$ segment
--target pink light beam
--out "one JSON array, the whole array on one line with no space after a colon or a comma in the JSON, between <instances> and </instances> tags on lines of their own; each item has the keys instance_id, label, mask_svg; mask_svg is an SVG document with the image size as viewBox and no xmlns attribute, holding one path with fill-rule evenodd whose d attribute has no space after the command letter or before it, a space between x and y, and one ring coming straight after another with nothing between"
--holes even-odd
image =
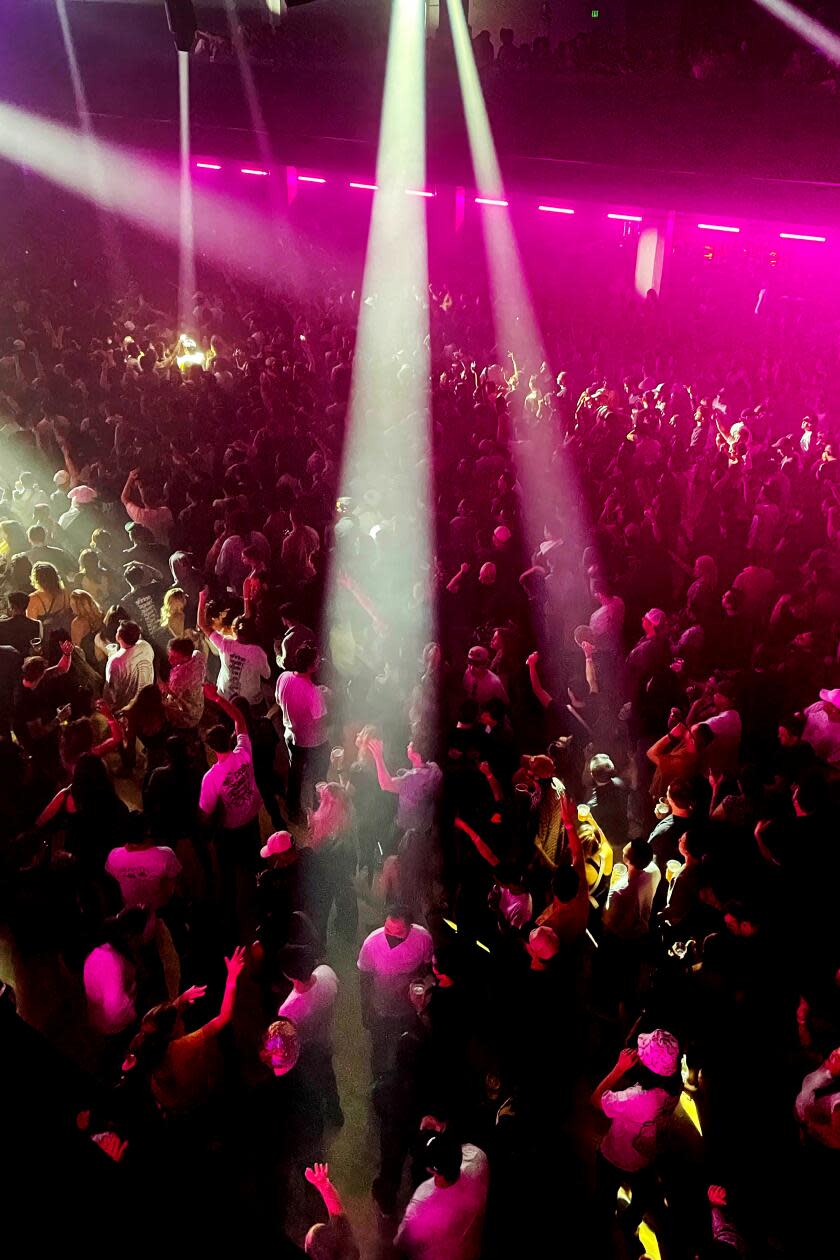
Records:
<instances>
[{"instance_id":1,"label":"pink light beam","mask_svg":"<svg viewBox=\"0 0 840 1260\"><path fill-rule=\"evenodd\" d=\"M542 204L538 205L538 210L542 212L566 215L574 215L575 211L571 208Z\"/></svg>"},{"instance_id":2,"label":"pink light beam","mask_svg":"<svg viewBox=\"0 0 840 1260\"><path fill-rule=\"evenodd\" d=\"M268 176L269 172L268 170L256 168L241 168L241 173L248 175L259 176Z\"/></svg>"},{"instance_id":3,"label":"pink light beam","mask_svg":"<svg viewBox=\"0 0 840 1260\"><path fill-rule=\"evenodd\" d=\"M825 243L827 238L825 236L804 234L785 232L779 232L780 239L791 240L820 243Z\"/></svg>"},{"instance_id":4,"label":"pink light beam","mask_svg":"<svg viewBox=\"0 0 840 1260\"><path fill-rule=\"evenodd\" d=\"M621 213L607 212L607 219L626 222L642 222L642 216L638 215Z\"/></svg>"},{"instance_id":5,"label":"pink light beam","mask_svg":"<svg viewBox=\"0 0 840 1260\"><path fill-rule=\"evenodd\" d=\"M740 228L734 226L704 223L698 223L697 226L699 229L706 230L737 234L740 233Z\"/></svg>"},{"instance_id":6,"label":"pink light beam","mask_svg":"<svg viewBox=\"0 0 840 1260\"><path fill-rule=\"evenodd\" d=\"M499 199L476 196L474 200L476 205L482 205L500 207L508 207L509 203L507 199Z\"/></svg>"},{"instance_id":7,"label":"pink light beam","mask_svg":"<svg viewBox=\"0 0 840 1260\"><path fill-rule=\"evenodd\" d=\"M326 178L322 177L303 175L298 175L298 181L306 183L322 185L326 184Z\"/></svg>"},{"instance_id":8,"label":"pink light beam","mask_svg":"<svg viewBox=\"0 0 840 1260\"><path fill-rule=\"evenodd\" d=\"M197 168L211 170L220 170L222 169L220 164L204 162L196 162L195 164Z\"/></svg>"}]
</instances>

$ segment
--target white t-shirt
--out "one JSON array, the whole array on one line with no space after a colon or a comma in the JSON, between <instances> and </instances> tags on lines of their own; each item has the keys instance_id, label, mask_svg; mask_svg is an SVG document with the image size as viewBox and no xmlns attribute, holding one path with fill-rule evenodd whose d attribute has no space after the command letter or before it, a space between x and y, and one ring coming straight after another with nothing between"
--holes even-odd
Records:
<instances>
[{"instance_id":1,"label":"white t-shirt","mask_svg":"<svg viewBox=\"0 0 840 1260\"><path fill-rule=\"evenodd\" d=\"M602 1095L601 1104L605 1115L611 1119L612 1123L601 1144L601 1154L617 1168L630 1172L637 1171L650 1165L661 1128L674 1112L678 1099L662 1088L646 1089L638 1084L622 1091L607 1091Z\"/></svg>"},{"instance_id":2,"label":"white t-shirt","mask_svg":"<svg viewBox=\"0 0 840 1260\"><path fill-rule=\"evenodd\" d=\"M606 929L621 938L627 940L641 939L648 931L654 896L661 879L661 873L655 859L643 870L611 887L603 917L603 924Z\"/></svg>"},{"instance_id":3,"label":"white t-shirt","mask_svg":"<svg viewBox=\"0 0 840 1260\"><path fill-rule=\"evenodd\" d=\"M310 989L300 992L292 991L278 1009L278 1016L287 1017L295 1023L301 1044L319 1044L332 1049L334 1038L335 1008L338 992L338 979L335 972L325 963L315 968L312 975L316 982Z\"/></svg>"},{"instance_id":4,"label":"white t-shirt","mask_svg":"<svg viewBox=\"0 0 840 1260\"><path fill-rule=\"evenodd\" d=\"M430 933L420 925L412 924L408 936L392 949L387 940L384 927L374 931L363 941L357 964L359 970L373 976L372 1010L379 1017L397 1017L405 1012L408 1002L408 985L412 976L430 963L433 955L433 943Z\"/></svg>"},{"instance_id":5,"label":"white t-shirt","mask_svg":"<svg viewBox=\"0 0 840 1260\"><path fill-rule=\"evenodd\" d=\"M110 852L106 861L105 870L116 879L120 886L124 905L130 907L145 905L157 910L166 902L164 883L177 877L181 870L181 864L172 849L167 846L152 846L140 849L130 849L121 845Z\"/></svg>"},{"instance_id":6,"label":"white t-shirt","mask_svg":"<svg viewBox=\"0 0 840 1260\"><path fill-rule=\"evenodd\" d=\"M395 1238L396 1247L411 1260L477 1260L481 1249L481 1237L489 1184L489 1165L485 1152L466 1142L462 1147L462 1160L460 1176L452 1186L438 1187L433 1177L419 1184L409 1202Z\"/></svg>"},{"instance_id":7,"label":"white t-shirt","mask_svg":"<svg viewBox=\"0 0 840 1260\"><path fill-rule=\"evenodd\" d=\"M307 675L286 671L279 676L276 689L276 700L282 711L286 735L296 746L304 748L315 748L326 742L325 718L327 712L323 692Z\"/></svg>"},{"instance_id":8,"label":"white t-shirt","mask_svg":"<svg viewBox=\"0 0 840 1260\"><path fill-rule=\"evenodd\" d=\"M220 695L231 701L240 695L251 704L257 704L262 700L261 679L270 678L270 669L265 652L259 645L242 643L214 631L208 638L219 653L221 666L217 684Z\"/></svg>"},{"instance_id":9,"label":"white t-shirt","mask_svg":"<svg viewBox=\"0 0 840 1260\"><path fill-rule=\"evenodd\" d=\"M210 767L203 777L201 787L199 805L202 812L210 817L219 806L222 825L223 829L235 829L246 825L258 816L261 803L261 798L255 782L250 738L246 735L238 735L233 750Z\"/></svg>"},{"instance_id":10,"label":"white t-shirt","mask_svg":"<svg viewBox=\"0 0 840 1260\"><path fill-rule=\"evenodd\" d=\"M151 644L141 638L133 647L121 648L116 644L107 645L108 657L105 674L106 681L104 697L113 709L118 710L126 706L138 693L143 687L154 683L154 653Z\"/></svg>"}]
</instances>

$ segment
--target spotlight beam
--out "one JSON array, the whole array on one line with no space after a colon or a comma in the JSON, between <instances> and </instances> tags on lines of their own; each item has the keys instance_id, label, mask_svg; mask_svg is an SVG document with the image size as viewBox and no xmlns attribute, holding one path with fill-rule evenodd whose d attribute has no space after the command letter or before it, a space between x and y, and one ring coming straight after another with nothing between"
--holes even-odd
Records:
<instances>
[{"instance_id":1,"label":"spotlight beam","mask_svg":"<svg viewBox=\"0 0 840 1260\"><path fill-rule=\"evenodd\" d=\"M446 0L475 178L487 256L497 347L500 352L510 352L518 372L525 375L543 370L547 355L532 304L509 213L507 197L461 0ZM560 445L555 452L548 421L526 416L518 427L517 461L522 493L523 520L529 553L535 552L543 540L544 524L562 513L563 538L568 554L582 550L581 508L576 476ZM545 651L561 645L540 644ZM558 213L572 213L565 208L558 208Z\"/></svg>"},{"instance_id":2,"label":"spotlight beam","mask_svg":"<svg viewBox=\"0 0 840 1260\"><path fill-rule=\"evenodd\" d=\"M835 65L840 64L840 36L815 18L807 14L788 0L754 0L759 5L804 41L820 51Z\"/></svg>"},{"instance_id":3,"label":"spotlight beam","mask_svg":"<svg viewBox=\"0 0 840 1260\"><path fill-rule=\"evenodd\" d=\"M391 15L375 180L363 280L340 492L358 504L364 496L374 503L373 547L369 538L339 533L333 559L328 615L332 635L347 623L347 588L375 609L412 676L423 644L431 635L432 620L428 600L419 595L427 581L431 555L429 485L429 335L426 197L405 195L405 190L425 188L425 7L417 0L394 0Z\"/></svg>"},{"instance_id":4,"label":"spotlight beam","mask_svg":"<svg viewBox=\"0 0 840 1260\"><path fill-rule=\"evenodd\" d=\"M180 182L168 169L119 147L0 101L0 159L26 168L65 190L175 245L180 241ZM257 278L274 290L278 289L278 275L289 284L303 284L306 278L292 234L240 202L197 186L192 192L195 220L203 226L202 252L216 264ZM93 149L97 161L89 161Z\"/></svg>"}]
</instances>

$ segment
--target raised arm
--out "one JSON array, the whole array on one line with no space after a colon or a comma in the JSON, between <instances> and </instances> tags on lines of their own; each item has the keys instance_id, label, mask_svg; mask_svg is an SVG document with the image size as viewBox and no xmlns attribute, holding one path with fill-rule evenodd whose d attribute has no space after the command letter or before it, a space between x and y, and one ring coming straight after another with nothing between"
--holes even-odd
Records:
<instances>
[{"instance_id":1,"label":"raised arm","mask_svg":"<svg viewBox=\"0 0 840 1260\"><path fill-rule=\"evenodd\" d=\"M230 1023L234 1011L238 979L245 965L246 954L244 946L237 946L230 958L225 959L227 974L224 992L220 1010L218 1015L204 1026L209 1035L216 1035Z\"/></svg>"},{"instance_id":2,"label":"raised arm","mask_svg":"<svg viewBox=\"0 0 840 1260\"><path fill-rule=\"evenodd\" d=\"M450 580L447 584L446 589L449 593L457 594L460 589L461 583L468 572L470 567L468 563L464 562L460 566L459 570Z\"/></svg>"},{"instance_id":3,"label":"raised arm","mask_svg":"<svg viewBox=\"0 0 840 1260\"><path fill-rule=\"evenodd\" d=\"M398 793L397 780L390 774L384 761L382 741L377 739L369 739L367 744L375 763L379 785L382 790L393 793Z\"/></svg>"},{"instance_id":4,"label":"raised arm","mask_svg":"<svg viewBox=\"0 0 840 1260\"><path fill-rule=\"evenodd\" d=\"M136 502L135 497L135 490L139 470L136 468L130 471L128 475L121 494L121 502L128 511L129 505L134 506Z\"/></svg>"},{"instance_id":5,"label":"raised arm","mask_svg":"<svg viewBox=\"0 0 840 1260\"><path fill-rule=\"evenodd\" d=\"M248 735L248 730L244 715L240 709L218 693L216 687L211 683L205 682L203 689L205 697L208 701L217 705L233 722L237 736Z\"/></svg>"},{"instance_id":6,"label":"raised arm","mask_svg":"<svg viewBox=\"0 0 840 1260\"><path fill-rule=\"evenodd\" d=\"M54 818L64 806L66 800L70 793L70 787L68 786L60 790L53 798L37 818L34 825L39 828L44 826Z\"/></svg>"},{"instance_id":7,"label":"raised arm","mask_svg":"<svg viewBox=\"0 0 840 1260\"><path fill-rule=\"evenodd\" d=\"M582 880L586 878L585 859L577 828L577 811L574 800L564 791L560 799L562 817L569 843L569 847L572 857L572 866Z\"/></svg>"},{"instance_id":8,"label":"raised arm","mask_svg":"<svg viewBox=\"0 0 840 1260\"><path fill-rule=\"evenodd\" d=\"M61 658L57 664L48 668L44 673L43 679L59 677L69 671L72 661L72 657L74 650L74 644L69 639L60 643L61 654Z\"/></svg>"},{"instance_id":9,"label":"raised arm","mask_svg":"<svg viewBox=\"0 0 840 1260\"><path fill-rule=\"evenodd\" d=\"M208 592L208 588L204 587L199 594L199 598L197 612L197 623L198 627L208 638L214 632L207 615L206 607Z\"/></svg>"},{"instance_id":10,"label":"raised arm","mask_svg":"<svg viewBox=\"0 0 840 1260\"><path fill-rule=\"evenodd\" d=\"M528 667L531 687L536 698L545 709L552 703L553 697L546 691L541 682L538 671L539 652L534 652L529 655L526 662Z\"/></svg>"},{"instance_id":11,"label":"raised arm","mask_svg":"<svg viewBox=\"0 0 840 1260\"><path fill-rule=\"evenodd\" d=\"M454 824L455 828L467 835L482 858L492 867L496 867L500 865L500 859L482 839L478 833L467 823L462 818L456 818Z\"/></svg>"},{"instance_id":12,"label":"raised arm","mask_svg":"<svg viewBox=\"0 0 840 1260\"><path fill-rule=\"evenodd\" d=\"M621 1079L628 1072L638 1063L638 1054L636 1050L631 1048L624 1048L620 1053L616 1064L603 1080L596 1086L589 1100L592 1106L600 1109L602 1096L614 1087Z\"/></svg>"},{"instance_id":13,"label":"raised arm","mask_svg":"<svg viewBox=\"0 0 840 1260\"><path fill-rule=\"evenodd\" d=\"M344 1216L344 1209L338 1191L329 1178L329 1164L316 1163L311 1167L306 1168L305 1175L308 1182L315 1187L321 1196L330 1218Z\"/></svg>"},{"instance_id":14,"label":"raised arm","mask_svg":"<svg viewBox=\"0 0 840 1260\"><path fill-rule=\"evenodd\" d=\"M107 720L109 731L108 737L91 749L93 755L102 757L120 747L123 742L123 732L119 722L105 701L99 700L95 706L97 710Z\"/></svg>"}]
</instances>

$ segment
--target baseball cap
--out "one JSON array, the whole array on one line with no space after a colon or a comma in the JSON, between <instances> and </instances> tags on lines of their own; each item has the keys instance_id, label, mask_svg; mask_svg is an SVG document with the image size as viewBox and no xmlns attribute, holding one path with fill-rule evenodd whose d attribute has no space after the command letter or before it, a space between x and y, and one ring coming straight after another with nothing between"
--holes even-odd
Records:
<instances>
[{"instance_id":1,"label":"baseball cap","mask_svg":"<svg viewBox=\"0 0 840 1260\"><path fill-rule=\"evenodd\" d=\"M678 1068L680 1057L679 1043L673 1035L665 1030L658 1029L648 1033L639 1034L637 1042L639 1061L652 1072L663 1077L673 1075Z\"/></svg>"},{"instance_id":2,"label":"baseball cap","mask_svg":"<svg viewBox=\"0 0 840 1260\"><path fill-rule=\"evenodd\" d=\"M71 489L68 493L68 498L76 505L83 505L89 503L98 497L96 490L91 487L85 485L81 485Z\"/></svg>"},{"instance_id":3,"label":"baseball cap","mask_svg":"<svg viewBox=\"0 0 840 1260\"><path fill-rule=\"evenodd\" d=\"M822 689L819 694L822 701L840 707L840 688L835 688L831 689Z\"/></svg>"},{"instance_id":4,"label":"baseball cap","mask_svg":"<svg viewBox=\"0 0 840 1260\"><path fill-rule=\"evenodd\" d=\"M489 652L485 647L478 645L471 647L468 653L468 661L472 664L485 665L489 665Z\"/></svg>"},{"instance_id":5,"label":"baseball cap","mask_svg":"<svg viewBox=\"0 0 840 1260\"><path fill-rule=\"evenodd\" d=\"M267 859L272 856L279 855L289 852L295 845L294 839L288 831L278 831L271 834L268 838L264 846L260 849L260 857Z\"/></svg>"},{"instance_id":6,"label":"baseball cap","mask_svg":"<svg viewBox=\"0 0 840 1260\"><path fill-rule=\"evenodd\" d=\"M657 631L663 629L667 623L667 617L664 611L658 608L651 608L644 616L643 620L649 621Z\"/></svg>"}]
</instances>

